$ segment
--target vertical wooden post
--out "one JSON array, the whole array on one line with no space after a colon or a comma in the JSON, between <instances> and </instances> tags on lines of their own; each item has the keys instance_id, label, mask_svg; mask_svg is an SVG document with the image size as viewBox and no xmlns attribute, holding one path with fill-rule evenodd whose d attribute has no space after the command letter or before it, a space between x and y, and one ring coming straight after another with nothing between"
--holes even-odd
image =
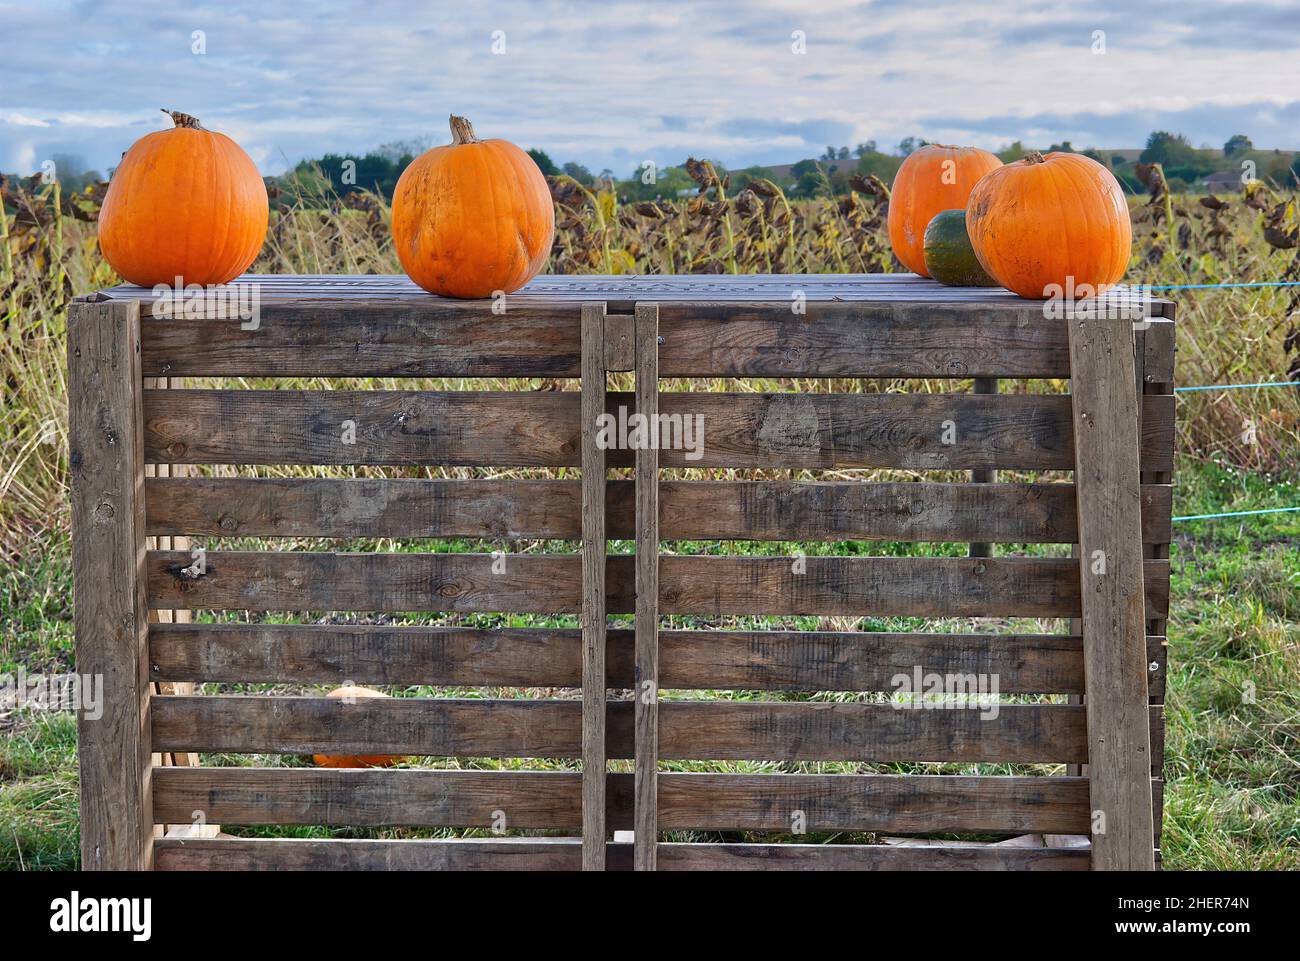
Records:
<instances>
[{"instance_id":1,"label":"vertical wooden post","mask_svg":"<svg viewBox=\"0 0 1300 961\"><path fill-rule=\"evenodd\" d=\"M658 304L637 304L635 314L635 352L637 411L646 418L647 436L655 441L637 451L635 471L636 511L635 581L636 585L635 627L634 870L656 870L658 837L657 816L658 709L659 683L658 660L658 565L659 545L657 415L658 411Z\"/></svg>"},{"instance_id":2,"label":"vertical wooden post","mask_svg":"<svg viewBox=\"0 0 1300 961\"><path fill-rule=\"evenodd\" d=\"M999 387L999 380L995 378L984 377L974 379L974 394L997 394ZM992 483L996 481L997 473L995 469L971 469L971 482L980 483ZM969 546L969 557L992 557L992 543L979 542L972 542Z\"/></svg>"},{"instance_id":3,"label":"vertical wooden post","mask_svg":"<svg viewBox=\"0 0 1300 961\"><path fill-rule=\"evenodd\" d=\"M605 452L598 444L598 419L606 410L606 368L604 339L605 303L583 304L581 315L581 408L582 564L583 600L581 619L583 646L582 697L582 870L604 870L606 861L606 587L605 580L606 546L605 492L606 484Z\"/></svg>"},{"instance_id":4,"label":"vertical wooden post","mask_svg":"<svg viewBox=\"0 0 1300 961\"><path fill-rule=\"evenodd\" d=\"M71 303L68 314L68 381L76 665L83 684L102 685L100 712L78 711L82 869L87 870L149 869L152 865L153 823L149 774L151 759L147 641L148 608L146 600L143 436L139 306L136 302Z\"/></svg>"},{"instance_id":5,"label":"vertical wooden post","mask_svg":"<svg viewBox=\"0 0 1300 961\"><path fill-rule=\"evenodd\" d=\"M1121 316L1113 318L1069 318L1069 327L1081 583L1090 792L1093 821L1092 860L1093 870L1154 870L1151 769L1145 633L1145 601L1141 523L1138 398L1135 389L1132 319Z\"/></svg>"},{"instance_id":6,"label":"vertical wooden post","mask_svg":"<svg viewBox=\"0 0 1300 961\"><path fill-rule=\"evenodd\" d=\"M155 838L179 833L189 837L215 837L219 832L219 825L188 823L155 826ZM190 538L183 536L147 536L146 550L168 550L189 551ZM153 754L153 766L199 766L199 755L193 752ZM145 468L145 478L161 478L186 476L191 472L188 464L147 464ZM150 694L162 696L194 694L195 686L193 682L155 682L150 684ZM184 609L160 610L149 611L149 623L190 623L192 612ZM143 389L150 390L184 389L184 378L146 377L143 381Z\"/></svg>"},{"instance_id":7,"label":"vertical wooden post","mask_svg":"<svg viewBox=\"0 0 1300 961\"><path fill-rule=\"evenodd\" d=\"M1175 307L1174 303L1164 303L1159 310L1160 321L1149 325L1140 338L1142 362L1138 378L1138 392L1143 395L1172 395L1174 391ZM1163 707L1164 699L1163 695L1151 697L1153 727L1162 743L1165 720ZM1157 793L1153 805L1153 822L1154 844L1158 853L1161 843L1162 811L1162 794ZM1143 471L1141 477L1143 484L1172 484L1172 471ZM1144 556L1154 559L1166 559L1170 556L1168 542L1146 544ZM1165 638L1168 624L1164 618L1152 617L1147 620L1147 632L1149 636ZM1153 741L1151 762L1153 779L1163 779L1163 753ZM1168 661L1166 656L1164 670L1168 671Z\"/></svg>"}]
</instances>

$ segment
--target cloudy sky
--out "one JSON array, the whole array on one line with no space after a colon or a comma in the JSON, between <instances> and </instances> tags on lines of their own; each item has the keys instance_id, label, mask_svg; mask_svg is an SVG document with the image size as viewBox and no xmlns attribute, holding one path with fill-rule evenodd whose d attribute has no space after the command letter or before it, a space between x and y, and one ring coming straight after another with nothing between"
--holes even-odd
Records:
<instances>
[{"instance_id":1,"label":"cloudy sky","mask_svg":"<svg viewBox=\"0 0 1300 961\"><path fill-rule=\"evenodd\" d=\"M0 170L30 173L54 153L74 154L103 171L137 138L168 123L158 108L181 109L237 139L269 175L308 155L357 153L390 140L447 141L446 116L453 111L470 117L479 132L625 175L647 158L663 165L701 154L733 166L786 162L869 139L890 147L906 136L995 148L1017 139L1042 147L1059 140L1110 148L1140 146L1150 130L1163 127L1216 146L1239 131L1263 147L1300 148L1300 4L1293 0L1102 0L804 1L771 0L550 3L533 0L443 3L237 0L204 3L0 1Z\"/></svg>"}]
</instances>

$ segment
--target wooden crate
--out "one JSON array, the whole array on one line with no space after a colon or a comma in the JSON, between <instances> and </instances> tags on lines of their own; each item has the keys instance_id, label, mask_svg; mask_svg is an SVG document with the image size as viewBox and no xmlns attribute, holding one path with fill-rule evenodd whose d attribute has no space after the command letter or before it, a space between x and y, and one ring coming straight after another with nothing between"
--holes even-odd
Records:
<instances>
[{"instance_id":1,"label":"wooden crate","mask_svg":"<svg viewBox=\"0 0 1300 961\"><path fill-rule=\"evenodd\" d=\"M1155 300L1141 324L1121 316L1045 318L1043 306L1000 291L946 288L910 275L712 277L542 277L501 303L441 301L398 277L246 276L259 298L259 321L158 316L151 291L121 286L73 304L69 320L77 669L105 677L105 715L80 721L83 863L86 868L1027 869L1152 868L1158 851L1174 407L1172 304ZM659 628L670 614L712 621L732 615L1063 619L1063 633L997 634L985 620L958 634ZM745 700L698 692L886 692L915 670L998 677L1002 694L1070 696L1002 704L994 718L974 709L908 710L877 699ZM383 754L572 759L571 770L336 769L162 765L198 752ZM575 629L313 624L200 623L151 611L492 612L576 616ZM550 539L581 542L581 553L453 554L221 550L230 537ZM158 825L189 824L198 812L210 824L471 827L566 835L455 840L284 840L156 836ZM327 698L178 694L194 683L344 683L581 690L581 698L398 698L345 703ZM1070 764L1063 776L670 772L661 760L804 762ZM543 378L566 391L177 389L180 378ZM685 540L961 542L972 556L687 556L659 546ZM249 478L175 465L368 465L536 468L530 479ZM703 451L603 449L597 415L619 410L704 417ZM754 392L743 378L948 378L949 392ZM665 832L874 833L894 843L664 843ZM843 472L861 468L971 472L971 480L866 482ZM1073 393L997 389L999 380L1068 379ZM932 834L1013 836L1002 844L906 840ZM680 390L683 378L740 378L726 391ZM1025 544L1075 545L1074 558L1017 552ZM634 393L606 391L608 371L634 371ZM205 550L201 572L190 550L147 539L191 538ZM995 471L1063 472L1054 479L997 478ZM607 538L635 541L636 555L607 553ZM632 629L607 629L607 614L634 614ZM630 759L630 773L609 772L609 759ZM611 843L612 831L634 831L634 843Z\"/></svg>"}]
</instances>

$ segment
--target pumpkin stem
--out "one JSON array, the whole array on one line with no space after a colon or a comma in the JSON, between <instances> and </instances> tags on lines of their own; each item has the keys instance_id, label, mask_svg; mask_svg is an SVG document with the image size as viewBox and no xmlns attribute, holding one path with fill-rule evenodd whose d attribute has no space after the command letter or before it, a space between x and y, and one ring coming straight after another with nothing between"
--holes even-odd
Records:
<instances>
[{"instance_id":1,"label":"pumpkin stem","mask_svg":"<svg viewBox=\"0 0 1300 961\"><path fill-rule=\"evenodd\" d=\"M468 119L461 116L451 115L449 119L453 145L461 145L479 142Z\"/></svg>"},{"instance_id":2,"label":"pumpkin stem","mask_svg":"<svg viewBox=\"0 0 1300 961\"><path fill-rule=\"evenodd\" d=\"M168 114L172 119L177 129L182 127L200 130L204 129L197 118L191 115L177 111L171 111L161 107L162 112Z\"/></svg>"},{"instance_id":3,"label":"pumpkin stem","mask_svg":"<svg viewBox=\"0 0 1300 961\"><path fill-rule=\"evenodd\" d=\"M1041 153L1037 151L1031 151L1023 157L1024 162L1028 164L1040 164L1045 163L1045 159Z\"/></svg>"}]
</instances>

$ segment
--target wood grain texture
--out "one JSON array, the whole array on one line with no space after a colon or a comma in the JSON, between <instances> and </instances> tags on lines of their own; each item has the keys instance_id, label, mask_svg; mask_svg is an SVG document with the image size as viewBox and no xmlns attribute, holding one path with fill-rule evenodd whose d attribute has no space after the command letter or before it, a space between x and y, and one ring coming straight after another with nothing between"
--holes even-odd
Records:
<instances>
[{"instance_id":1,"label":"wood grain texture","mask_svg":"<svg viewBox=\"0 0 1300 961\"><path fill-rule=\"evenodd\" d=\"M1148 701L1142 543L1140 537L1140 472L1137 439L1139 430L1131 322L1121 319L1070 322L1076 450L1080 547L1079 565L1083 589L1082 626L1085 660L1089 750L1087 759L1093 809L1105 822L1093 832L1092 865L1095 870L1154 870L1152 798L1146 787L1152 764Z\"/></svg>"},{"instance_id":2,"label":"wood grain texture","mask_svg":"<svg viewBox=\"0 0 1300 961\"><path fill-rule=\"evenodd\" d=\"M415 465L529 467L580 466L581 395L577 392L202 390L144 392L146 460L161 462L225 464ZM681 434L661 451L661 466L820 469L871 467L929 470L992 468L1069 470L1074 463L1070 397L1062 395L707 393L662 393L660 411L674 423L702 423L702 445L691 448ZM1142 421L1144 467L1170 470L1174 407L1172 396L1147 396ZM633 396L611 392L606 399L607 412L635 411ZM607 456L610 466L631 466L632 451L615 449Z\"/></svg>"},{"instance_id":3,"label":"wood grain texture","mask_svg":"<svg viewBox=\"0 0 1300 961\"><path fill-rule=\"evenodd\" d=\"M582 490L582 539L581 570L582 592L580 616L583 645L581 719L583 871L604 871L607 839L605 784L607 763L606 696L606 532L605 527L606 453L598 441L598 421L606 406L606 363L605 342L606 308L602 302L582 306L581 478Z\"/></svg>"},{"instance_id":4,"label":"wood grain texture","mask_svg":"<svg viewBox=\"0 0 1300 961\"><path fill-rule=\"evenodd\" d=\"M238 320L190 320L146 316L142 325L146 374L252 376L525 376L576 377L580 374L579 314L574 308L535 305L492 316L489 327L477 306L445 301L395 305L341 297L330 303L274 300L263 305L258 330L243 330ZM1065 321L1039 318L1030 324L1013 310L972 304L846 303L812 302L804 315L793 314L785 305L665 304L663 310L663 376L806 377L1068 377L1069 365ZM625 370L614 353L610 369Z\"/></svg>"},{"instance_id":5,"label":"wood grain texture","mask_svg":"<svg viewBox=\"0 0 1300 961\"><path fill-rule=\"evenodd\" d=\"M374 871L524 870L533 871L577 871L582 863L581 844L575 839L501 839L485 840L399 840L395 841L272 839L159 840L158 868L171 871L367 870ZM830 870L915 871L982 870L1087 871L1090 852L1071 849L937 846L901 847L882 845L731 844L662 844L659 851L659 870ZM631 844L607 845L610 870L630 870Z\"/></svg>"},{"instance_id":6,"label":"wood grain texture","mask_svg":"<svg viewBox=\"0 0 1300 961\"><path fill-rule=\"evenodd\" d=\"M298 871L314 870L401 871L578 871L583 867L581 840L559 838L537 839L519 838L377 841L368 840L224 839L207 840L162 840L158 842L157 869L169 871ZM630 846L611 846L610 862L613 869L630 869Z\"/></svg>"},{"instance_id":7,"label":"wood grain texture","mask_svg":"<svg viewBox=\"0 0 1300 961\"><path fill-rule=\"evenodd\" d=\"M1004 870L1027 871L1087 871L1089 865L1088 852L1039 848L970 847L938 843L923 847L898 847L885 845L739 844L665 844L660 850L660 871L768 871L772 870L827 871L989 871Z\"/></svg>"},{"instance_id":8,"label":"wood grain texture","mask_svg":"<svg viewBox=\"0 0 1300 961\"><path fill-rule=\"evenodd\" d=\"M658 694L661 681L659 667L659 502L658 451L652 446L636 451L635 482L635 590L634 740L634 869L648 871L656 870L658 835ZM650 419L658 414L659 389L658 344L658 307L654 304L637 304L635 319L636 409Z\"/></svg>"},{"instance_id":9,"label":"wood grain texture","mask_svg":"<svg viewBox=\"0 0 1300 961\"><path fill-rule=\"evenodd\" d=\"M659 755L661 759L814 761L1048 763L1076 762L1087 757L1084 708L1066 705L1000 705L994 717L978 709L923 709L854 702L664 701L660 704ZM474 757L580 757L582 753L582 705L579 701L460 699L363 699L349 705L332 698L230 696L156 698L153 707L153 735L159 750L297 754L397 754ZM619 700L607 705L606 756L621 759L633 758L633 703Z\"/></svg>"},{"instance_id":10,"label":"wood grain texture","mask_svg":"<svg viewBox=\"0 0 1300 961\"><path fill-rule=\"evenodd\" d=\"M996 378L982 377L974 378L973 389L975 394L986 395L998 394L1000 381ZM994 554L992 542L981 539L971 541L968 552L970 557L990 557ZM976 484L993 484L996 480L996 471L986 468L971 470L971 483Z\"/></svg>"},{"instance_id":11,"label":"wood grain texture","mask_svg":"<svg viewBox=\"0 0 1300 961\"><path fill-rule=\"evenodd\" d=\"M581 687L581 631L545 628L475 629L377 625L245 624L152 624L148 640L153 680L322 684L351 681L359 684L504 687ZM659 632L659 677L662 690L892 691L897 674L909 675L916 664L928 672L997 675L1001 693L1080 694L1084 688L1082 642L1080 636L917 633L674 630ZM607 631L607 688L633 689L633 633L625 630ZM1149 675L1151 694L1163 693L1166 658L1164 637L1148 637L1148 660L1158 665Z\"/></svg>"},{"instance_id":12,"label":"wood grain texture","mask_svg":"<svg viewBox=\"0 0 1300 961\"><path fill-rule=\"evenodd\" d=\"M80 778L81 865L83 870L139 870L151 867L153 854L153 819L150 806L150 699L146 665L148 617L145 593L144 461L143 457L138 305L130 303L72 304L68 317L68 381L74 611L77 671L95 686L102 684L100 717L78 711L78 746Z\"/></svg>"},{"instance_id":13,"label":"wood grain texture","mask_svg":"<svg viewBox=\"0 0 1300 961\"><path fill-rule=\"evenodd\" d=\"M147 532L158 535L423 538L441 537L581 539L580 482L569 480L471 479L467 480L321 478L146 478ZM848 539L933 542L1072 543L1078 540L1074 484L980 484L761 481L660 481L660 532L664 540L715 539L829 541ZM634 539L635 482L617 479L606 484L606 523L609 538ZM1167 483L1142 485L1143 538L1150 543L1170 541L1171 488Z\"/></svg>"},{"instance_id":14,"label":"wood grain texture","mask_svg":"<svg viewBox=\"0 0 1300 961\"><path fill-rule=\"evenodd\" d=\"M1086 833L1089 822L1087 778L929 775L744 775L665 772L659 776L659 823L662 830L841 831L892 833ZM154 770L154 816L161 821L187 822L199 811L210 821L242 825L320 825L462 827L577 830L581 825L581 775L572 772L275 768L171 768ZM611 773L607 778L607 823L613 830L633 828L633 775Z\"/></svg>"},{"instance_id":15,"label":"wood grain texture","mask_svg":"<svg viewBox=\"0 0 1300 961\"><path fill-rule=\"evenodd\" d=\"M515 555L295 552L208 552L204 575L186 573L192 562L188 552L149 552L146 557L150 607L271 611L425 611L579 614L582 607L582 558L578 555ZM795 572L796 558L728 557L661 555L659 565L661 613L715 616L724 614L1074 617L1081 609L1077 564L1067 558L1026 558L806 557ZM605 559L605 592L607 613L634 613L634 557L614 554ZM1168 607L1168 560L1146 562L1149 609L1164 613Z\"/></svg>"}]
</instances>

